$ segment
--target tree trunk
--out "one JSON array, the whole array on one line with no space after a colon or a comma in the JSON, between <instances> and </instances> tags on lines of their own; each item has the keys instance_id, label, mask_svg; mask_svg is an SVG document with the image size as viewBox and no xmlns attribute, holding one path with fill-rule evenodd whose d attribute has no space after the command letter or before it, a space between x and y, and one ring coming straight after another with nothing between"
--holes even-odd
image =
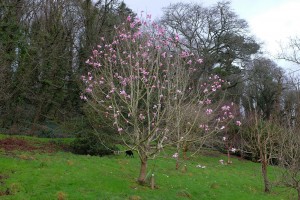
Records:
<instances>
[{"instance_id":1,"label":"tree trunk","mask_svg":"<svg viewBox=\"0 0 300 200\"><path fill-rule=\"evenodd\" d=\"M297 187L298 199L299 200L300 200L300 187Z\"/></svg>"},{"instance_id":2,"label":"tree trunk","mask_svg":"<svg viewBox=\"0 0 300 200\"><path fill-rule=\"evenodd\" d=\"M270 185L267 174L267 165L268 165L266 160L264 159L261 160L262 168L262 174L264 182L264 187L265 187L264 191L267 193L270 192Z\"/></svg>"},{"instance_id":3,"label":"tree trunk","mask_svg":"<svg viewBox=\"0 0 300 200\"><path fill-rule=\"evenodd\" d=\"M185 160L189 159L187 157L188 146L187 143L184 143L183 148L183 159Z\"/></svg>"},{"instance_id":4,"label":"tree trunk","mask_svg":"<svg viewBox=\"0 0 300 200\"><path fill-rule=\"evenodd\" d=\"M138 180L138 183L142 185L145 184L147 172L147 159L145 155L145 157L141 157L140 155L141 166L140 167L140 172Z\"/></svg>"},{"instance_id":5,"label":"tree trunk","mask_svg":"<svg viewBox=\"0 0 300 200\"><path fill-rule=\"evenodd\" d=\"M176 170L180 169L179 168L179 155L176 159Z\"/></svg>"},{"instance_id":6,"label":"tree trunk","mask_svg":"<svg viewBox=\"0 0 300 200\"><path fill-rule=\"evenodd\" d=\"M177 149L176 154L177 152L176 163L176 170L180 169L179 168L179 155L180 149L180 145L178 142L177 147Z\"/></svg>"},{"instance_id":7,"label":"tree trunk","mask_svg":"<svg viewBox=\"0 0 300 200\"><path fill-rule=\"evenodd\" d=\"M230 156L230 152L228 148L227 150L227 164L231 164Z\"/></svg>"}]
</instances>

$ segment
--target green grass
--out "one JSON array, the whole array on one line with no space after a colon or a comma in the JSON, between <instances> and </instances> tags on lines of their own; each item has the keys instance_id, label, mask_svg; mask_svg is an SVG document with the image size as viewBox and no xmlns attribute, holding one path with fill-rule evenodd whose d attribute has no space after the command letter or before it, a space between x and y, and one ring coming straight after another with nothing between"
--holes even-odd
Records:
<instances>
[{"instance_id":1,"label":"green grass","mask_svg":"<svg viewBox=\"0 0 300 200\"><path fill-rule=\"evenodd\" d=\"M124 154L115 156L103 157L75 155L67 152L60 152L47 154L43 154L36 152L16 152L8 154L1 150L0 159L0 174L7 176L0 185L0 191L4 191L7 187L14 195L0 196L0 199L23 200L37 200L58 199L59 195L62 199L81 200L94 200L98 199L119 200L129 199L170 200L179 199L212 200L227 199L234 200L238 199L269 200L284 200L296 198L296 193L285 188L273 187L270 194L263 193L263 187L259 164L233 158L233 164L229 165L220 165L219 159L226 159L225 155L220 154L216 152L208 152L211 156L204 154L196 156L185 162L188 171L184 173L180 170L175 170L175 160L171 158L172 152L168 151L164 152L155 160L151 160L148 165L149 171L153 171L155 175L156 189L152 191L149 187L137 185L136 180L139 170L139 161L137 157L133 158L127 158ZM270 167L269 171L270 178L274 180L278 170L274 167ZM197 164L206 165L205 169L196 168ZM46 142L50 140L41 139Z\"/></svg>"}]
</instances>

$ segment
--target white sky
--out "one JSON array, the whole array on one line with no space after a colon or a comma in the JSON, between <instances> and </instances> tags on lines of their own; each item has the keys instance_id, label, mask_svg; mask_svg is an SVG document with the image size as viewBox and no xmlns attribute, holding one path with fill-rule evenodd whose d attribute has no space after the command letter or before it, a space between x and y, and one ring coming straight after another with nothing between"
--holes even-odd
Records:
<instances>
[{"instance_id":1,"label":"white sky","mask_svg":"<svg viewBox=\"0 0 300 200\"><path fill-rule=\"evenodd\" d=\"M290 36L300 35L300 0L231 0L231 7L240 17L248 22L252 34L256 37L258 41L264 43L263 49L272 56L276 56L279 50L279 42L285 43ZM162 16L162 8L167 6L171 3L182 2L192 2L201 3L204 5L210 5L215 4L219 0L196 0L192 1L188 0L124 0L128 7L137 13L144 11L151 14L154 18Z\"/></svg>"}]
</instances>

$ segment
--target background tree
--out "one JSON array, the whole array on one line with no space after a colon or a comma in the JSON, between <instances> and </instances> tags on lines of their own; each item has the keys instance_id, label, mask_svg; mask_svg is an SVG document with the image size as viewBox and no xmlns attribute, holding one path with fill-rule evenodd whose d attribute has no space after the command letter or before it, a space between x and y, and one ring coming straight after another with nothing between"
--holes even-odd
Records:
<instances>
[{"instance_id":1,"label":"background tree","mask_svg":"<svg viewBox=\"0 0 300 200\"><path fill-rule=\"evenodd\" d=\"M244 94L241 99L244 108L246 113L254 111L258 112L258 115L265 119L270 119L272 115L276 118L280 112L280 99L283 93L283 89L284 74L283 70L279 67L272 61L268 59L264 58L257 58L250 62L249 62L246 68L244 87Z\"/></svg>"},{"instance_id":2,"label":"background tree","mask_svg":"<svg viewBox=\"0 0 300 200\"><path fill-rule=\"evenodd\" d=\"M175 37L178 35L183 38L182 42L180 44L182 49L188 49L205 60L203 63L199 64L198 68L201 69L195 76L196 80L203 74L217 73L219 75L223 78L231 79L232 83L235 84L233 77L241 72L239 68L243 66L241 63L250 59L250 56L258 52L259 46L248 33L248 25L246 21L238 17L232 10L229 2L218 2L217 4L211 7L204 7L200 4L182 3L172 4L164 9L164 14L160 22L167 30L169 35Z\"/></svg>"},{"instance_id":3,"label":"background tree","mask_svg":"<svg viewBox=\"0 0 300 200\"><path fill-rule=\"evenodd\" d=\"M285 45L281 45L281 50L278 55L278 58L281 59L294 63L298 65L300 64L300 38L296 36L297 37L293 37L289 38L289 42Z\"/></svg>"},{"instance_id":4,"label":"background tree","mask_svg":"<svg viewBox=\"0 0 300 200\"><path fill-rule=\"evenodd\" d=\"M300 95L300 87L299 83L300 83L299 77L297 73L293 73L288 75L290 76L286 78L285 89L282 96L282 100L281 105L282 103L281 110L281 125L291 127L297 129L300 125L300 120L299 116L300 112L300 107L299 103Z\"/></svg>"},{"instance_id":5,"label":"background tree","mask_svg":"<svg viewBox=\"0 0 300 200\"><path fill-rule=\"evenodd\" d=\"M24 0L12 1L6 0L0 2L0 19L0 56L1 64L0 83L0 99L1 103L0 110L0 123L2 130L11 133L24 133L45 136L59 136L66 128L68 133L79 132L89 127L81 123L91 123L87 120L82 120L82 116L90 114L82 108L82 103L78 97L80 92L81 84L78 79L85 69L84 62L93 48L94 43L99 40L101 35L110 35L114 29L114 25L118 24L125 15L133 14L131 10L117 0L95 2L87 0L42 1Z\"/></svg>"},{"instance_id":6,"label":"background tree","mask_svg":"<svg viewBox=\"0 0 300 200\"><path fill-rule=\"evenodd\" d=\"M11 103L13 99L14 89L14 77L13 75L19 61L19 53L17 47L24 42L24 36L23 38L24 30L22 24L22 15L24 12L24 1L14 1L6 0L0 2L0 58L1 62L0 67L0 111L2 118L4 117L9 120L1 120L1 126L12 126L13 114L17 113L11 109ZM9 113L13 113L12 115Z\"/></svg>"},{"instance_id":7,"label":"background tree","mask_svg":"<svg viewBox=\"0 0 300 200\"><path fill-rule=\"evenodd\" d=\"M280 140L279 147L280 145L279 158L279 165L282 169L282 173L280 175L280 181L284 186L292 188L296 190L298 194L298 199L300 199L300 181L299 177L300 169L300 138L299 127L294 124L292 118L288 118L291 120L290 122L285 124L285 131L282 131L280 135Z\"/></svg>"}]
</instances>

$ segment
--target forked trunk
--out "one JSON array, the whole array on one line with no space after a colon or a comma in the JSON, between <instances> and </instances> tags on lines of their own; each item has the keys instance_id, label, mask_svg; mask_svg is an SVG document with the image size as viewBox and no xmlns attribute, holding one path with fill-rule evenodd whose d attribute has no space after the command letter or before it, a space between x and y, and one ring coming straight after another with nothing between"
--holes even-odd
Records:
<instances>
[{"instance_id":1,"label":"forked trunk","mask_svg":"<svg viewBox=\"0 0 300 200\"><path fill-rule=\"evenodd\" d=\"M264 182L264 187L265 187L264 191L267 193L270 192L270 185L267 174L267 165L268 165L266 160L264 158L262 161L261 159L262 169L262 174Z\"/></svg>"},{"instance_id":2,"label":"forked trunk","mask_svg":"<svg viewBox=\"0 0 300 200\"><path fill-rule=\"evenodd\" d=\"M147 159L145 156L144 158L140 157L141 164L140 168L140 172L138 180L138 183L142 185L145 184L146 180L147 170Z\"/></svg>"}]
</instances>

